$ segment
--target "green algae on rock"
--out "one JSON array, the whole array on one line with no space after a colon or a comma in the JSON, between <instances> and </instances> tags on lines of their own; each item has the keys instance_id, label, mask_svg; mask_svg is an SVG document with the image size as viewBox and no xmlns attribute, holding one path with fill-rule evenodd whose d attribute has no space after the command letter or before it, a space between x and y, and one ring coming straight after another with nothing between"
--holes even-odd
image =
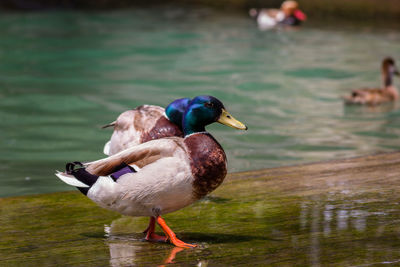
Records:
<instances>
[{"instance_id":1,"label":"green algae on rock","mask_svg":"<svg viewBox=\"0 0 400 267\"><path fill-rule=\"evenodd\" d=\"M199 244L199 248L179 250L168 244L144 242L142 232L147 224L147 218L136 218L122 217L116 213L101 209L77 192L70 192L0 199L0 257L4 266L60 265L109 266L147 266L174 262L178 265L223 266L253 265L306 266L345 266L400 262L400 227L398 223L400 219L399 197L400 181L400 152L343 160L230 174L224 184L208 197L187 208L165 216L180 238Z\"/></svg>"}]
</instances>

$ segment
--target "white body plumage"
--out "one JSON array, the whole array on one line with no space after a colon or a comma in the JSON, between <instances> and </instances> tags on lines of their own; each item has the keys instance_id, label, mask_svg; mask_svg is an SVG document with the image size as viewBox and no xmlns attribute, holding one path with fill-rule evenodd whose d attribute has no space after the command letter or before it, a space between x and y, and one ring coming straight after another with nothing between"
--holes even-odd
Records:
<instances>
[{"instance_id":1,"label":"white body plumage","mask_svg":"<svg viewBox=\"0 0 400 267\"><path fill-rule=\"evenodd\" d=\"M136 146L127 149L107 158L97 161L85 164L87 170L92 173L101 172L101 169L106 168L110 165L118 164L122 159L129 161L133 157L132 161L140 167L140 171L133 173L128 173L120 176L116 182L110 176L100 176L88 191L87 196L101 207L119 212L119 213L130 216L156 216L178 210L192 203L196 200L193 196L193 176L191 171L190 162L182 138L176 138L172 137L152 141ZM56 175L65 182L71 185L77 186L80 182L71 175L63 174Z\"/></svg>"}]
</instances>

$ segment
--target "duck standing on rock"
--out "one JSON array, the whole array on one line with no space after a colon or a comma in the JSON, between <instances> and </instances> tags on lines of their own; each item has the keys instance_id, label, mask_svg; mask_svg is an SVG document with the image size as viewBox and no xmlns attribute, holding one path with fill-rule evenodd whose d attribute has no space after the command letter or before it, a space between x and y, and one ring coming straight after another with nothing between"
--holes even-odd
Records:
<instances>
[{"instance_id":1,"label":"duck standing on rock","mask_svg":"<svg viewBox=\"0 0 400 267\"><path fill-rule=\"evenodd\" d=\"M103 128L114 127L114 131L110 140L104 145L103 153L109 156L115 154L129 147L137 145L152 140L167 137L176 136L183 137L182 124L182 120L183 114L190 101L190 98L182 98L174 101L168 105L165 109L159 106L151 105L143 105L131 110L126 111L119 115L116 121L103 126Z\"/></svg>"},{"instance_id":2,"label":"duck standing on rock","mask_svg":"<svg viewBox=\"0 0 400 267\"><path fill-rule=\"evenodd\" d=\"M383 87L381 88L365 88L354 90L352 91L351 95L344 97L345 103L348 104L376 105L387 102L392 102L398 100L399 96L398 90L393 84L393 76L395 75L400 76L400 73L396 67L395 62L392 57L386 57L382 62L382 67L381 67Z\"/></svg>"},{"instance_id":3,"label":"duck standing on rock","mask_svg":"<svg viewBox=\"0 0 400 267\"><path fill-rule=\"evenodd\" d=\"M231 116L225 109L221 101L211 96L199 96L191 100L184 113L182 125L184 137L170 137L153 140L124 150L107 158L87 163L74 162L66 164L66 172L55 173L59 178L68 184L75 186L83 193L100 206L130 216L150 216L149 225L145 232L147 241L169 242L179 247L194 247L195 245L185 243L177 238L173 231L166 224L161 215L175 211L185 207L208 194L219 186L223 181L227 173L227 165L225 152L218 142L205 130L205 126L215 122L221 123L240 130L247 130L246 126ZM155 222L162 228L166 236L155 235ZM137 165L141 170L135 169Z\"/></svg>"}]
</instances>

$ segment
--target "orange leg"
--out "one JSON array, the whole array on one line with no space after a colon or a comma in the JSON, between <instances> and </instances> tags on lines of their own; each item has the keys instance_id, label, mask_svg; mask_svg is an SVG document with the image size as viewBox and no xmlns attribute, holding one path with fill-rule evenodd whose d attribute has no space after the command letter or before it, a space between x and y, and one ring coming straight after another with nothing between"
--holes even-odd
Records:
<instances>
[{"instance_id":1,"label":"orange leg","mask_svg":"<svg viewBox=\"0 0 400 267\"><path fill-rule=\"evenodd\" d=\"M161 216L158 216L156 219L157 222L167 236L167 237L174 246L185 248L192 248L198 246L196 245L185 243L177 238L174 232L169 228L164 220Z\"/></svg>"},{"instance_id":2,"label":"orange leg","mask_svg":"<svg viewBox=\"0 0 400 267\"><path fill-rule=\"evenodd\" d=\"M167 237L158 235L154 233L155 229L155 219L154 217L150 217L150 220L148 228L143 232L146 233L146 237L144 238L148 241L159 242L167 242L168 238Z\"/></svg>"}]
</instances>

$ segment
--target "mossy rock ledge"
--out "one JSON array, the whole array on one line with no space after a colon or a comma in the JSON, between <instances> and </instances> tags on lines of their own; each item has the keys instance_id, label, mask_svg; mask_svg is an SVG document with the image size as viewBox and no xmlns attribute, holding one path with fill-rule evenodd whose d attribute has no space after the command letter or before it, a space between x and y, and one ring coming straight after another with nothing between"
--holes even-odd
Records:
<instances>
[{"instance_id":1,"label":"mossy rock ledge","mask_svg":"<svg viewBox=\"0 0 400 267\"><path fill-rule=\"evenodd\" d=\"M222 186L205 199L187 208L165 216L166 221L182 240L199 244L196 249L176 249L170 244L144 242L142 232L146 227L148 218L130 218L99 208L88 199L77 191L0 199L0 257L2 266L153 266L165 264L184 266L239 266L244 265L267 266L356 266L387 264L400 264L400 152L342 160L229 174Z\"/></svg>"}]
</instances>

